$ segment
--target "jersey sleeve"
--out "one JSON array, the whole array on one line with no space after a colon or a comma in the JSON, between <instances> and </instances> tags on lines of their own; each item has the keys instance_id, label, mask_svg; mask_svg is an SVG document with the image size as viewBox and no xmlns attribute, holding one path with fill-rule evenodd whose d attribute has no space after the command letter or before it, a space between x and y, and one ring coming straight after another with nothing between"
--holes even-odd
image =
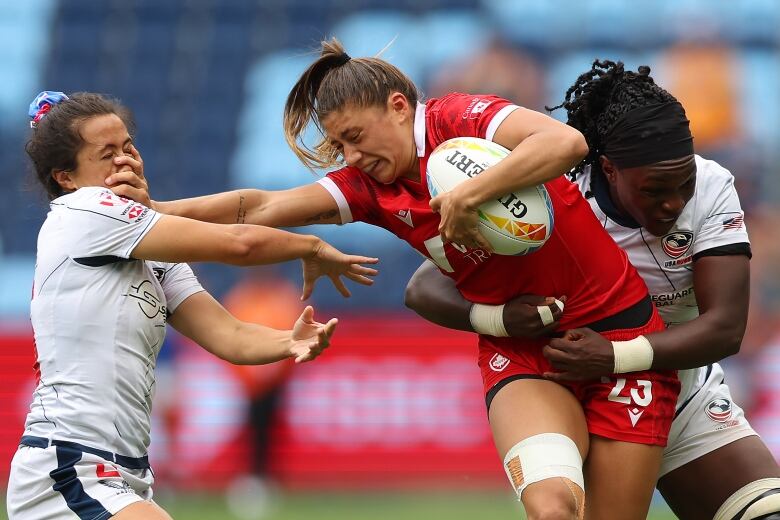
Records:
<instances>
[{"instance_id":1,"label":"jersey sleeve","mask_svg":"<svg viewBox=\"0 0 780 520\"><path fill-rule=\"evenodd\" d=\"M474 95L455 93L442 98L434 105L428 109L437 113L430 120L428 131L432 132L437 142L442 142L449 139L459 137L476 137L493 141L496 132L501 124L518 106L502 98L492 95Z\"/></svg>"},{"instance_id":2,"label":"jersey sleeve","mask_svg":"<svg viewBox=\"0 0 780 520\"><path fill-rule=\"evenodd\" d=\"M372 224L378 224L380 211L377 203L378 197L375 189L367 175L361 173L357 168L346 167L329 173L323 178L318 181L334 198L338 205L342 224L353 222L366 222Z\"/></svg>"},{"instance_id":3,"label":"jersey sleeve","mask_svg":"<svg viewBox=\"0 0 780 520\"><path fill-rule=\"evenodd\" d=\"M141 204L113 194L110 190L98 188L83 188L78 191L87 190L67 202L66 209L68 233L73 233L70 254L71 258L82 258L104 256L113 256L127 259L137 245L159 219L162 215Z\"/></svg>"},{"instance_id":4,"label":"jersey sleeve","mask_svg":"<svg viewBox=\"0 0 780 520\"><path fill-rule=\"evenodd\" d=\"M704 174L712 177L706 179L701 191L703 199L700 203L702 208L701 224L692 253L696 255L704 251L726 245L741 243L750 243L744 219L744 213L741 207L738 195L734 186L734 176L722 167L714 166L711 171Z\"/></svg>"},{"instance_id":5,"label":"jersey sleeve","mask_svg":"<svg viewBox=\"0 0 780 520\"><path fill-rule=\"evenodd\" d=\"M151 262L153 269L159 277L162 288L166 298L168 312L173 313L178 306L190 296L204 290L190 266L185 263L175 263L177 264Z\"/></svg>"}]
</instances>

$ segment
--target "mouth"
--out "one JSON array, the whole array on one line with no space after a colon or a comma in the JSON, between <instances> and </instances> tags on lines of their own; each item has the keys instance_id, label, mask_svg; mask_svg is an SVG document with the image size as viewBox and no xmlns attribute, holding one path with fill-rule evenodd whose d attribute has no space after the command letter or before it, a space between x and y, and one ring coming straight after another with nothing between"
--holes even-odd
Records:
<instances>
[{"instance_id":1,"label":"mouth","mask_svg":"<svg viewBox=\"0 0 780 520\"><path fill-rule=\"evenodd\" d=\"M648 226L644 226L654 235L660 236L666 233L673 228L678 218L673 218L655 219L651 222L648 222Z\"/></svg>"},{"instance_id":2,"label":"mouth","mask_svg":"<svg viewBox=\"0 0 780 520\"><path fill-rule=\"evenodd\" d=\"M380 161L378 160L373 161L375 162L370 163L367 167L363 169L364 172L368 174L372 174L376 170L378 165Z\"/></svg>"}]
</instances>

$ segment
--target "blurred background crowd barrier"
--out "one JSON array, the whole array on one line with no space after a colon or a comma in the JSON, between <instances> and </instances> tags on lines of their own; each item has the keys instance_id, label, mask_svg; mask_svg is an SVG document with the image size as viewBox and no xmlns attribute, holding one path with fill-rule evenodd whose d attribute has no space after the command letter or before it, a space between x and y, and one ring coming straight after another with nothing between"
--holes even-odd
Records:
<instances>
[{"instance_id":1,"label":"blurred background crowd barrier","mask_svg":"<svg viewBox=\"0 0 780 520\"><path fill-rule=\"evenodd\" d=\"M741 354L726 363L733 391L776 455L780 457L780 98L780 2L769 0L27 0L0 2L0 166L4 184L0 199L0 476L7 480L8 463L22 430L34 378L28 310L37 232L48 208L29 171L23 149L28 130L27 105L39 90L98 91L118 97L136 113L137 140L154 199L165 200L246 187L282 189L314 181L316 176L299 164L284 142L281 129L282 108L289 88L311 59L321 39L337 35L352 56L374 55L393 41L383 56L409 74L430 98L450 90L499 94L535 110L561 102L566 89L597 57L624 61L629 68L649 64L657 81L682 101L692 122L697 152L721 163L735 174L753 245L751 318ZM240 370L212 358L172 333L160 358L152 456L161 487L222 489L240 475L259 474L294 487L407 485L414 480L457 481L464 485L504 485L502 471L489 439L473 337L428 326L403 308L403 288L422 258L384 231L357 223L346 228L315 226L308 230L351 252L379 256L381 272L373 288L352 287L353 297L345 300L322 281L313 299L319 317L338 315L343 321L333 346L318 362L293 369L288 365ZM209 265L194 266L205 287L246 318L286 328L300 311L298 264L262 269L238 269Z\"/></svg>"}]
</instances>

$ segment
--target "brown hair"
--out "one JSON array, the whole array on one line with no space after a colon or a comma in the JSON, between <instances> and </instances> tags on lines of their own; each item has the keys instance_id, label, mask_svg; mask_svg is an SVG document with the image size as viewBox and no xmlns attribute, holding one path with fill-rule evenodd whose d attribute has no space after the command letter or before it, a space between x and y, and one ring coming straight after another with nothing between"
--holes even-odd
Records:
<instances>
[{"instance_id":1,"label":"brown hair","mask_svg":"<svg viewBox=\"0 0 780 520\"><path fill-rule=\"evenodd\" d=\"M305 70L290 92L285 105L283 123L286 140L298 158L309 168L321 167L326 168L339 164L339 151L325 138L312 149L304 143L302 135L310 121L314 122L321 134L325 134L319 122L333 112L350 105L357 107L385 106L388 98L393 92L401 92L414 108L420 96L417 88L410 78L389 62L376 57L349 58L342 45L335 37L328 41L321 41L321 56Z\"/></svg>"},{"instance_id":2,"label":"brown hair","mask_svg":"<svg viewBox=\"0 0 780 520\"><path fill-rule=\"evenodd\" d=\"M64 194L64 190L52 176L54 170L73 170L77 167L76 156L84 143L80 130L81 124L86 120L96 116L114 114L123 121L131 136L134 134L134 124L131 112L117 100L96 93L79 92L52 106L49 112L37 123L25 145L25 149L32 162L37 179L44 186L50 201Z\"/></svg>"}]
</instances>

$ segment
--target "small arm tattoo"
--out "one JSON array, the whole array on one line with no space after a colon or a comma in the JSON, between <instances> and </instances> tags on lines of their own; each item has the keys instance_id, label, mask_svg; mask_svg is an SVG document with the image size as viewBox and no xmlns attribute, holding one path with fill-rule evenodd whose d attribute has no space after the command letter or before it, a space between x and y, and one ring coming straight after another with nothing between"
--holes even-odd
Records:
<instances>
[{"instance_id":1,"label":"small arm tattoo","mask_svg":"<svg viewBox=\"0 0 780 520\"><path fill-rule=\"evenodd\" d=\"M243 224L245 222L246 210L244 207L244 202L245 198L242 192L239 190L239 204L237 218L236 222L239 224Z\"/></svg>"},{"instance_id":2,"label":"small arm tattoo","mask_svg":"<svg viewBox=\"0 0 780 520\"><path fill-rule=\"evenodd\" d=\"M319 221L330 219L334 217L338 214L338 210L328 210L312 216L305 219L304 221L306 224L315 223Z\"/></svg>"}]
</instances>

